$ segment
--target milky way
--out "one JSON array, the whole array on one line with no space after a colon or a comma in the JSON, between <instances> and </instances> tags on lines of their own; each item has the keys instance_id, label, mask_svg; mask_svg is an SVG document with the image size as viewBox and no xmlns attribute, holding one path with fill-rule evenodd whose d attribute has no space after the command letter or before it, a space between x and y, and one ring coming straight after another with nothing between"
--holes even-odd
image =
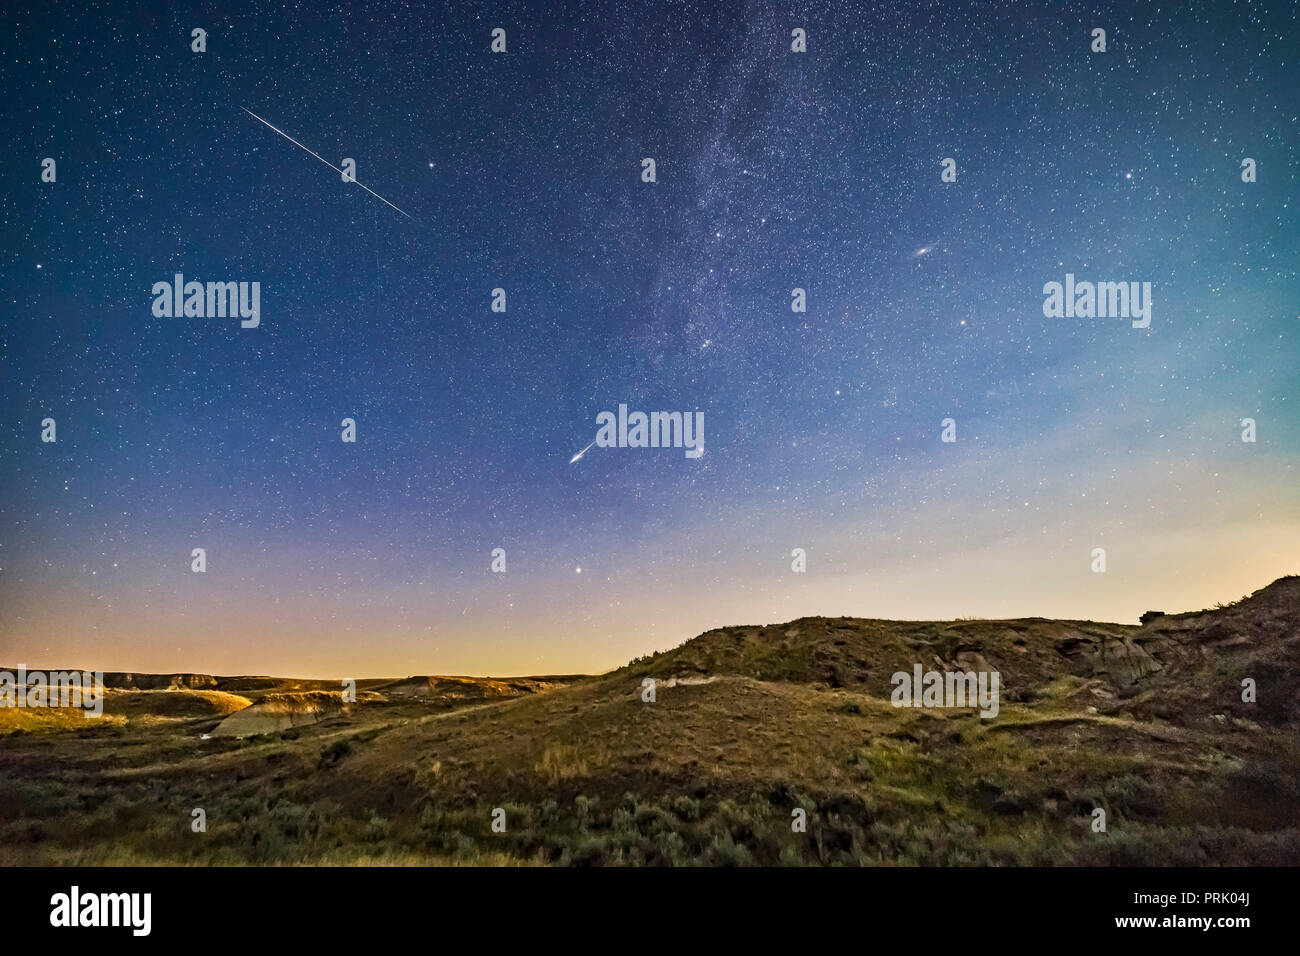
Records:
<instances>
[{"instance_id":1,"label":"milky way","mask_svg":"<svg viewBox=\"0 0 1300 956\"><path fill-rule=\"evenodd\" d=\"M682 641L710 626L787 620L805 614L917 617L1020 614L1132 619L1149 605L1235 598L1296 567L1300 514L1297 322L1297 22L1290 4L991 3L767 5L590 3L370 4L339 15L302 2L239 13L116 3L19 7L5 36L4 313L0 361L0 663L121 669L376 675L596 670ZM593 447L597 414L620 407L704 413L709 453L695 460L669 448ZM1152 322L1043 315L1043 286L1069 275L1152 285ZM150 286L179 272L198 281L260 282L261 320L152 315ZM337 167L351 157L366 195L231 107L246 103ZM491 28L506 30L507 52L491 53ZM792 29L807 30L807 53L791 52ZM57 160L57 181L41 182L42 158ZM418 222L396 216L374 196L389 196ZM193 28L207 30L206 53L191 52ZM206 572L192 573L192 549L206 549ZM1090 50L1096 27L1107 29L1107 51ZM1094 548L1108 553L1106 574L1091 569ZM44 419L57 421L57 441L41 442Z\"/></svg>"}]
</instances>

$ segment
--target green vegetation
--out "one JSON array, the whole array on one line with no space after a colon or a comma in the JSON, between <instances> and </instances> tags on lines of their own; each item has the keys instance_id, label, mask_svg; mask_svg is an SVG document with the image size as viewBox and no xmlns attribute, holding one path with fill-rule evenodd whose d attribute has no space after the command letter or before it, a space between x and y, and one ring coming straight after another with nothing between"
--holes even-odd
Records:
<instances>
[{"instance_id":1,"label":"green vegetation","mask_svg":"<svg viewBox=\"0 0 1300 956\"><path fill-rule=\"evenodd\" d=\"M356 704L279 732L206 739L239 701L290 701L289 691L321 692L328 686L288 686L266 679L237 691L221 678L205 688L114 691L101 722L62 712L0 711L0 801L0 864L789 865L1271 865L1300 863L1300 746L1298 705L1300 581L1291 577L1228 609L1156 617L1143 627L1055 621L887 622L813 618L778 626L725 628L602 677L483 682L443 678L368 683ZM998 717L984 721L970 709L900 709L890 705L890 674L918 662L927 667L996 667L1006 687ZM643 677L659 681L654 704L640 699ZM1258 684L1258 702L1242 701L1241 680ZM195 807L206 812L207 832L190 829ZM1093 832L1096 809L1105 810L1106 832ZM504 811L505 832L492 829L496 810ZM806 814L806 830L791 829L798 810Z\"/></svg>"}]
</instances>

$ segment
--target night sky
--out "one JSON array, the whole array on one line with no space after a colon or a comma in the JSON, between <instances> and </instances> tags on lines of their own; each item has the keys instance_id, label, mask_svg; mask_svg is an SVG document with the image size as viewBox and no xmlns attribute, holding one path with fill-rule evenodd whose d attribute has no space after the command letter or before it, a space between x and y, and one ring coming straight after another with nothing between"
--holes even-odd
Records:
<instances>
[{"instance_id":1,"label":"night sky","mask_svg":"<svg viewBox=\"0 0 1300 956\"><path fill-rule=\"evenodd\" d=\"M1300 567L1299 22L1292 2L775 4L614 2L283 4L79 3L6 4L1 44L4 138L0 217L0 664L339 677L598 671L712 628L820 615L923 618L1036 615L1133 621L1144 609L1186 610L1234 599ZM1153 283L1150 328L1119 318L1045 318L1043 285L1076 279ZM260 282L261 320L153 316L151 287L181 272L187 280ZM704 412L704 451L594 447L597 414L629 410ZM354 157L357 178L408 218L244 112L250 110L336 166ZM807 30L807 53L791 53L791 29ZM192 28L207 29L207 53L191 52ZM191 572L191 549L206 548L207 572ZM1241 418L1256 419L1257 442L1242 442ZM507 53L490 52L494 27L506 30ZM344 417L356 419L357 442L340 441ZM1093 28L1106 29L1107 52L1091 52ZM56 182L40 181L44 157L57 160ZM792 312L792 289L807 290L807 312ZM57 442L40 441L44 418L56 419ZM956 421L956 443L940 441L942 419ZM1257 161L1257 182L1241 181L1244 157ZM941 182L943 159L956 160L956 183ZM492 289L505 288L507 311L492 312ZM657 182L642 182L643 158L655 159Z\"/></svg>"}]
</instances>

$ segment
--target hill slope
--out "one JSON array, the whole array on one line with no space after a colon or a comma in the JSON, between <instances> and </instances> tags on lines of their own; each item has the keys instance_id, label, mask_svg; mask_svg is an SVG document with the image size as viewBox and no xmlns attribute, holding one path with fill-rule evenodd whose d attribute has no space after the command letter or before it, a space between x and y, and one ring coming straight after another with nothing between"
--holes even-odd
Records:
<instances>
[{"instance_id":1,"label":"hill slope","mask_svg":"<svg viewBox=\"0 0 1300 956\"><path fill-rule=\"evenodd\" d=\"M488 862L595 864L1300 864L1300 751L1296 706L1300 620L1300 579L1291 576L1228 608L1150 617L1141 626L1041 620L915 622L806 618L783 625L722 628L599 677L566 683L543 678L503 693L489 681L469 691L454 679L442 699L411 695L445 686L446 678L380 682L348 710L277 734L199 741L217 722L193 720L184 739L123 729L0 738L0 859L11 862ZM1003 678L998 716L983 720L970 708L895 708L890 677L917 664L927 669L996 669ZM197 805L207 809L210 830L199 839L177 824ZM105 805L86 811L84 793L111 793ZM1256 702L1242 700L1246 679L1255 683ZM497 810L504 812L505 832L491 829ZM802 811L807 829L791 827Z\"/></svg>"}]
</instances>

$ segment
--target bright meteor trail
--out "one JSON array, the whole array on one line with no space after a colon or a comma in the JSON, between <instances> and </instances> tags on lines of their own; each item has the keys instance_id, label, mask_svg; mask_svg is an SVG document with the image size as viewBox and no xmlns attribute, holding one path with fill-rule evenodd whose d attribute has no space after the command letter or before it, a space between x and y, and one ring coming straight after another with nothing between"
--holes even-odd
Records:
<instances>
[{"instance_id":1,"label":"bright meteor trail","mask_svg":"<svg viewBox=\"0 0 1300 956\"><path fill-rule=\"evenodd\" d=\"M343 171L316 153L253 112L242 107L244 111L288 140L342 175ZM413 217L354 178L350 180L406 217L415 221Z\"/></svg>"},{"instance_id":2,"label":"bright meteor trail","mask_svg":"<svg viewBox=\"0 0 1300 956\"><path fill-rule=\"evenodd\" d=\"M585 455L585 454L596 442L594 441L576 454L571 459L569 463L571 464L576 462Z\"/></svg>"}]
</instances>

